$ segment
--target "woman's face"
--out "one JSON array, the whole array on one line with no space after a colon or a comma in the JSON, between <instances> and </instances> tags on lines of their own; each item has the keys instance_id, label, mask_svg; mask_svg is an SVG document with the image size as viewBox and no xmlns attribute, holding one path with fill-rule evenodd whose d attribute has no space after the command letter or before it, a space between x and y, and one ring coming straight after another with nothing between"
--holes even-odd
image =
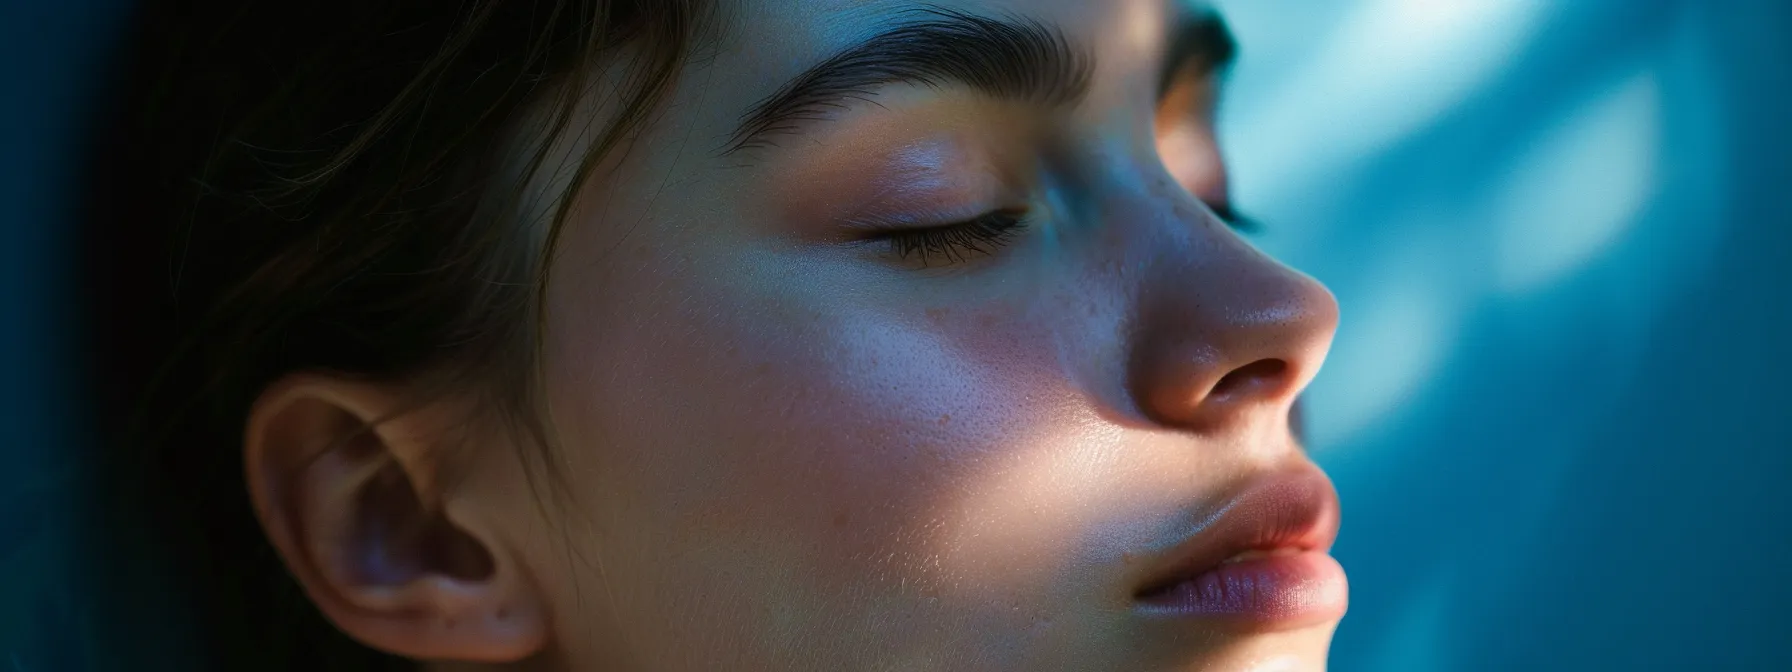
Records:
<instances>
[{"instance_id":1,"label":"woman's face","mask_svg":"<svg viewBox=\"0 0 1792 672\"><path fill-rule=\"evenodd\" d=\"M1345 601L1342 573L1323 553L1336 529L1335 495L1301 450L1291 419L1297 395L1319 368L1335 329L1336 303L1322 286L1262 255L1215 216L1226 200L1225 170L1212 138L1211 14L1175 0L963 0L945 14L914 1L750 0L729 6L713 53L699 53L650 127L581 191L552 269L544 347L547 397L572 506L538 512L516 469L475 469L466 490L512 532L488 543L525 570L551 615L551 641L577 669L708 670L1020 670L1319 669ZM1220 565L1222 559L1256 548L1273 557Z\"/></svg>"}]
</instances>

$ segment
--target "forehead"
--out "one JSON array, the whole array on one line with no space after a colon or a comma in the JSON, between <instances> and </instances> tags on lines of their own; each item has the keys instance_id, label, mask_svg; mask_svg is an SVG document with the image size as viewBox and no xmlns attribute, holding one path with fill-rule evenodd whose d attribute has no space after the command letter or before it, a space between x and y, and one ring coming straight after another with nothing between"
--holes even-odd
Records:
<instances>
[{"instance_id":1,"label":"forehead","mask_svg":"<svg viewBox=\"0 0 1792 672\"><path fill-rule=\"evenodd\" d=\"M696 107L713 122L737 119L750 108L811 67L894 28L928 18L928 10L948 9L955 12L997 19L1017 19L1057 31L1079 51L1091 57L1092 73L1098 87L1126 87L1134 80L1154 73L1177 19L1199 12L1206 2L1194 0L953 0L949 2L922 2L914 0L721 0L719 17L693 64L674 105L674 114L687 115Z\"/></svg>"},{"instance_id":2,"label":"forehead","mask_svg":"<svg viewBox=\"0 0 1792 672\"><path fill-rule=\"evenodd\" d=\"M727 69L741 71L740 84L777 84L829 56L914 17L915 10L942 7L970 14L1031 19L1062 31L1067 37L1098 56L1098 67L1137 65L1127 62L1139 57L1157 55L1174 16L1206 6L1202 0L952 0L948 2L923 2L912 0L727 0L715 38Z\"/></svg>"},{"instance_id":3,"label":"forehead","mask_svg":"<svg viewBox=\"0 0 1792 672\"><path fill-rule=\"evenodd\" d=\"M1201 10L1206 3L1193 0L949 0L941 3L909 0L718 0L717 21L701 43L635 150L616 157L624 169L611 174L610 188L656 194L669 184L698 185L719 195L742 189L756 189L751 171L702 171L736 166L721 154L731 135L755 104L773 95L790 80L836 54L895 27L915 20L918 10L942 8L995 18L1023 18L1057 30L1092 57L1093 97L1112 101L1150 98L1131 94L1155 89L1158 66L1178 19ZM649 208L659 210L670 206L650 198ZM609 104L604 96L594 96L599 109ZM632 177L653 182L635 186ZM593 92L611 89L600 82ZM608 82L624 86L626 78Z\"/></svg>"}]
</instances>

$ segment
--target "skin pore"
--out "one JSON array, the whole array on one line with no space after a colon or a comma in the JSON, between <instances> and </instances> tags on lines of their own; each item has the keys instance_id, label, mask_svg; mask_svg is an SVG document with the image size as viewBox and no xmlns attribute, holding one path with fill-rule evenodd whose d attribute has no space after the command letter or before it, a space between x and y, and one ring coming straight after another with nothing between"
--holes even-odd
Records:
<instances>
[{"instance_id":1,"label":"skin pore","mask_svg":"<svg viewBox=\"0 0 1792 672\"><path fill-rule=\"evenodd\" d=\"M1206 9L1170 0L965 0L944 11L900 1L748 0L728 4L710 57L693 59L652 122L578 191L549 274L540 360L561 496L543 497L511 432L471 421L463 398L405 410L406 384L318 373L290 374L259 397L244 435L249 485L268 536L323 614L362 643L450 669L633 670L1321 670L1336 618L1266 631L1140 616L1132 603L1149 567L1138 556L1177 543L1189 523L1262 473L1310 467L1289 421L1299 393L1320 367L1336 326L1337 304L1320 285L1260 254L1214 214L1230 206L1212 125L1216 63L1168 61ZM924 23L980 34L1060 36L1067 59L966 58L922 76L854 84L790 115L766 117L804 73L895 28ZM1025 86L959 76L1015 64L1036 68ZM576 157L578 138L555 147Z\"/></svg>"}]
</instances>

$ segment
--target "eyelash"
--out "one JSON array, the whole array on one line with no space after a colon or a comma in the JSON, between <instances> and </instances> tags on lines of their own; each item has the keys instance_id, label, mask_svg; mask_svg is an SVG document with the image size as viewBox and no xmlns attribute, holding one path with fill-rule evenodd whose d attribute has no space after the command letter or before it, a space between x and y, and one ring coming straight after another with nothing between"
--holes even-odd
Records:
<instances>
[{"instance_id":1,"label":"eyelash","mask_svg":"<svg viewBox=\"0 0 1792 672\"><path fill-rule=\"evenodd\" d=\"M977 217L966 222L944 226L886 232L879 236L888 242L892 254L903 260L917 256L925 267L938 258L948 264L965 262L970 254L991 255L996 249L1006 245L1027 226L1024 211L998 210Z\"/></svg>"},{"instance_id":2,"label":"eyelash","mask_svg":"<svg viewBox=\"0 0 1792 672\"><path fill-rule=\"evenodd\" d=\"M1264 227L1260 221L1239 212L1229 204L1209 204L1210 210L1224 223L1236 231L1247 234L1260 232Z\"/></svg>"},{"instance_id":3,"label":"eyelash","mask_svg":"<svg viewBox=\"0 0 1792 672\"><path fill-rule=\"evenodd\" d=\"M924 266L930 266L933 259L942 258L948 264L965 262L969 254L991 255L996 249L1006 245L1027 226L1024 211L1000 210L988 213L963 223L928 228L889 231L879 236L888 242L892 254L903 261L917 255ZM1252 233L1262 230L1260 222L1235 210L1228 203L1209 207L1224 224L1243 233Z\"/></svg>"}]
</instances>

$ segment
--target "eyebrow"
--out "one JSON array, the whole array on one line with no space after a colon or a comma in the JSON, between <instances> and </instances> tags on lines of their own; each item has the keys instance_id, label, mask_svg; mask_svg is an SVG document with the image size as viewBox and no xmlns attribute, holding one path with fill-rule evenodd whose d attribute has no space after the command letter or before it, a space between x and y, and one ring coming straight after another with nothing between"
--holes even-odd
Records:
<instances>
[{"instance_id":1,"label":"eyebrow","mask_svg":"<svg viewBox=\"0 0 1792 672\"><path fill-rule=\"evenodd\" d=\"M722 151L723 156L751 148L773 145L776 136L796 133L807 123L823 120L828 114L845 108L850 100L869 101L878 88L904 83L940 88L948 84L966 85L999 98L1065 106L1081 99L1088 90L1094 59L1055 28L1031 19L997 19L934 6L911 10L926 17L869 38L806 70L748 111ZM1225 20L1210 8L1180 13L1162 65L1158 91L1160 98L1193 69L1193 76L1206 77L1233 64L1239 47Z\"/></svg>"},{"instance_id":2,"label":"eyebrow","mask_svg":"<svg viewBox=\"0 0 1792 672\"><path fill-rule=\"evenodd\" d=\"M877 89L894 84L916 84L940 89L950 84L964 85L998 98L1059 106L1079 101L1088 91L1093 57L1074 45L1057 29L1027 18L998 19L932 6L910 10L925 17L871 37L804 71L775 93L749 110L721 153L725 155L753 147L772 145L773 137L798 131L803 124L823 119L853 100L869 101Z\"/></svg>"}]
</instances>

